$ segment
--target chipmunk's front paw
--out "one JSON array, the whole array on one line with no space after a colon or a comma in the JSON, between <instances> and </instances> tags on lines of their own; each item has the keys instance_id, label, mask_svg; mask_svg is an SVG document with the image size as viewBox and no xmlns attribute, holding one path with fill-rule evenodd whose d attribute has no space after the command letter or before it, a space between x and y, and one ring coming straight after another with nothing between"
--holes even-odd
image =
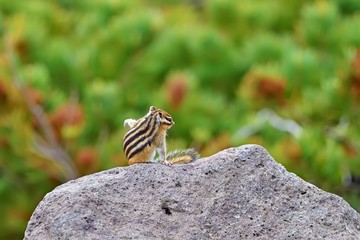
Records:
<instances>
[{"instance_id":1,"label":"chipmunk's front paw","mask_svg":"<svg viewBox=\"0 0 360 240\"><path fill-rule=\"evenodd\" d=\"M171 166L174 165L170 162L165 160L166 161L162 161L161 164L163 164L167 166Z\"/></svg>"}]
</instances>

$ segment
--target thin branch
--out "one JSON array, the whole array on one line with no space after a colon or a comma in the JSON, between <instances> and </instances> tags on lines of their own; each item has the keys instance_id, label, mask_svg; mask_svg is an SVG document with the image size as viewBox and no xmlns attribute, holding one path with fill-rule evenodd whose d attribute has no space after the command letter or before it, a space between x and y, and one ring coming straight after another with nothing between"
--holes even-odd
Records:
<instances>
[{"instance_id":1,"label":"thin branch","mask_svg":"<svg viewBox=\"0 0 360 240\"><path fill-rule=\"evenodd\" d=\"M67 152L63 149L56 139L54 131L45 114L43 109L40 105L33 101L25 87L18 72L16 64L15 55L11 42L10 38L7 33L5 36L5 45L6 53L10 70L12 77L13 82L23 97L26 105L28 109L38 123L40 128L43 135L45 144L38 140L36 140L35 147L41 154L56 162L61 165L64 171L64 176L66 180L76 179L79 175L77 170L70 157Z\"/></svg>"}]
</instances>

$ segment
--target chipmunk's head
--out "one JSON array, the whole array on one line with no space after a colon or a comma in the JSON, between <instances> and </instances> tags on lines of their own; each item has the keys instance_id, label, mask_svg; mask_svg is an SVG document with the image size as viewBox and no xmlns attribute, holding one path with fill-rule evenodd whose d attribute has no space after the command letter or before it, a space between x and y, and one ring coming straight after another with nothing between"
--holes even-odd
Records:
<instances>
[{"instance_id":1,"label":"chipmunk's head","mask_svg":"<svg viewBox=\"0 0 360 240\"><path fill-rule=\"evenodd\" d=\"M170 114L163 110L155 108L154 106L151 106L149 110L149 114L155 117L156 117L156 119L159 124L167 129L171 128L175 123L172 118Z\"/></svg>"}]
</instances>

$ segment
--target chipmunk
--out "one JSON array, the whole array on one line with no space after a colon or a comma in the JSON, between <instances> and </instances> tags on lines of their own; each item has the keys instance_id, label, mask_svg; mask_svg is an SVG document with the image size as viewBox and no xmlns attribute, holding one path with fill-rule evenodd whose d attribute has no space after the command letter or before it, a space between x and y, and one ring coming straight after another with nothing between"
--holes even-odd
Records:
<instances>
[{"instance_id":1,"label":"chipmunk","mask_svg":"<svg viewBox=\"0 0 360 240\"><path fill-rule=\"evenodd\" d=\"M173 164L187 163L195 160L199 158L199 155L195 149L177 150L166 155L166 138L167 130L171 128L175 123L170 114L163 110L151 106L148 113L143 117L137 120L133 119L126 119L124 122L124 127L129 126L130 130L125 135L123 141L123 149L130 165L137 163L158 162L169 166ZM159 159L154 159L156 152L159 154Z\"/></svg>"}]
</instances>

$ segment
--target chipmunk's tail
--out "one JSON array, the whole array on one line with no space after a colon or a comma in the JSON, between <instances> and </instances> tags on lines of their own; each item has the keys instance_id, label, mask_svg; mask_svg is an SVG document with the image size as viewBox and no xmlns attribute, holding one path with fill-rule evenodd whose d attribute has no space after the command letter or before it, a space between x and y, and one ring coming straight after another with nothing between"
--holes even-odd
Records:
<instances>
[{"instance_id":1,"label":"chipmunk's tail","mask_svg":"<svg viewBox=\"0 0 360 240\"><path fill-rule=\"evenodd\" d=\"M190 149L179 150L175 150L168 153L166 158L167 160L168 161L173 164L183 164L187 163L192 162L200 158L200 156L198 152L193 148L188 148Z\"/></svg>"}]
</instances>

